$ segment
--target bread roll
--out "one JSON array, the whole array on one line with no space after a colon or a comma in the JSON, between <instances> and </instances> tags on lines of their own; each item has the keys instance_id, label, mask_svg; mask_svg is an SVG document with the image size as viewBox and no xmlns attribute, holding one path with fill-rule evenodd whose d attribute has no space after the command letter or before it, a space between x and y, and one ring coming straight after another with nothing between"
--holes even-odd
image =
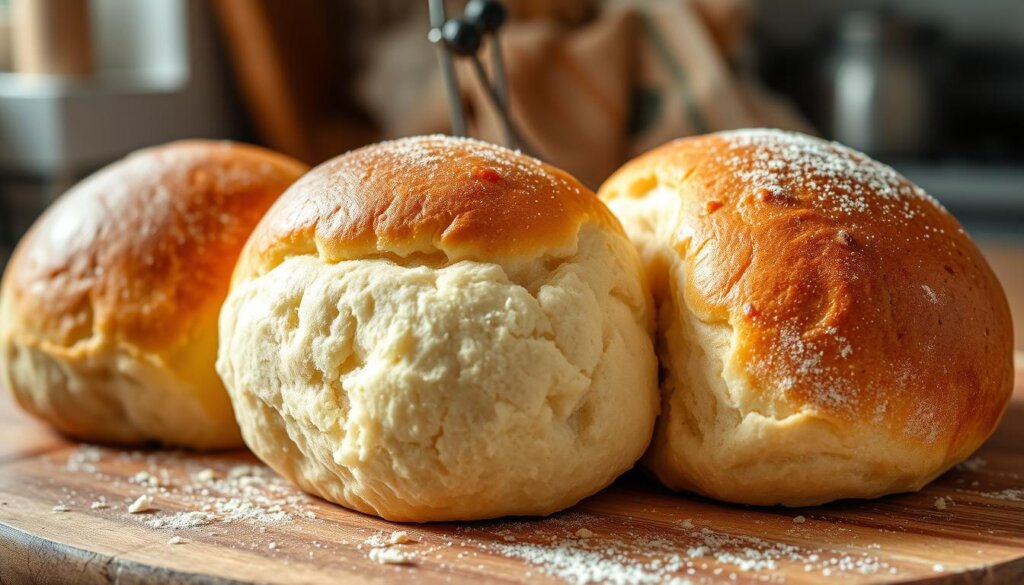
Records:
<instances>
[{"instance_id":1,"label":"bread roll","mask_svg":"<svg viewBox=\"0 0 1024 585\"><path fill-rule=\"evenodd\" d=\"M218 448L240 445L240 437L226 393L214 369L217 341L217 318L237 255L261 216L282 191L305 171L305 165L259 148L215 141L186 141L140 151L88 177L61 197L36 223L19 244L5 272L0 297L0 378L23 407L70 436L91 441L124 444L150 442L188 448Z\"/></svg>"},{"instance_id":2,"label":"bread roll","mask_svg":"<svg viewBox=\"0 0 1024 585\"><path fill-rule=\"evenodd\" d=\"M663 412L644 463L665 485L737 503L796 506L916 490L972 453L994 431L1011 393L1013 371L1010 316L1002 289L986 262L955 219L933 199L890 168L842 146L798 134L772 130L741 130L676 141L627 163L599 191L641 251L658 309L659 352L663 370Z\"/></svg>"},{"instance_id":3,"label":"bread roll","mask_svg":"<svg viewBox=\"0 0 1024 585\"><path fill-rule=\"evenodd\" d=\"M482 142L436 136L401 140L370 146L323 163L289 189L256 228L242 255L222 314L218 370L231 394L245 442L262 460L309 492L354 509L398 521L468 520L511 515L544 515L560 510L599 490L636 462L649 443L658 407L656 363L651 337L653 316L638 257L615 218L591 192L563 172L525 156Z\"/></svg>"}]
</instances>

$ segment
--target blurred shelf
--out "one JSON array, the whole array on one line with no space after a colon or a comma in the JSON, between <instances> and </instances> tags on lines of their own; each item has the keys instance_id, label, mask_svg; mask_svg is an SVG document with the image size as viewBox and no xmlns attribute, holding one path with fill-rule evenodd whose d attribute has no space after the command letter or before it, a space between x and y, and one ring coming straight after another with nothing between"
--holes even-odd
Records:
<instances>
[{"instance_id":1,"label":"blurred shelf","mask_svg":"<svg viewBox=\"0 0 1024 585\"><path fill-rule=\"evenodd\" d=\"M108 1L96 1L97 38L105 42L96 48L101 58L95 75L85 78L0 73L0 171L10 175L39 177L50 182L58 192L82 175L139 148L186 137L220 138L235 135L241 118L235 110L228 77L221 60L209 6L200 0L162 0L136 4Z\"/></svg>"},{"instance_id":2,"label":"blurred shelf","mask_svg":"<svg viewBox=\"0 0 1024 585\"><path fill-rule=\"evenodd\" d=\"M7 72L0 72L0 99L5 100L23 99L30 100L55 99L73 99L97 95L105 96L123 94L150 94L171 93L182 90L186 86L188 79L187 71L182 70L164 71L116 71L104 72L91 78L82 80L52 76L32 75L23 75Z\"/></svg>"}]
</instances>

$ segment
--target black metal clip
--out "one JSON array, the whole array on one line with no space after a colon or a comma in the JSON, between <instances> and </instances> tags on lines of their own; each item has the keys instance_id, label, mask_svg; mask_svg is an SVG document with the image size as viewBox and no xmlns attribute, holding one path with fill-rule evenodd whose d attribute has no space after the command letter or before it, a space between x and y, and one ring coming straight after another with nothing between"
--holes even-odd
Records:
<instances>
[{"instance_id":1,"label":"black metal clip","mask_svg":"<svg viewBox=\"0 0 1024 585\"><path fill-rule=\"evenodd\" d=\"M431 30L427 38L437 46L440 63L448 94L453 134L459 136L467 135L465 120L454 63L453 55L470 58L476 75L483 88L488 99L497 112L502 124L506 147L525 150L525 146L509 115L507 80L498 33L507 16L505 6L498 0L468 0L463 18L447 19L443 0L429 0ZM478 53L485 35L491 35L489 43L491 66L494 77L493 84L488 78Z\"/></svg>"}]
</instances>

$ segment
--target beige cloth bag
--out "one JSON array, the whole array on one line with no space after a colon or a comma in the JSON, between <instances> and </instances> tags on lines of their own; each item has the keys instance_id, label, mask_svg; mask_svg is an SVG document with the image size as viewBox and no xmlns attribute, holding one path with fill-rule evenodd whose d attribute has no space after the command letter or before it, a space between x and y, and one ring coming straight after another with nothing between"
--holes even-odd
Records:
<instances>
[{"instance_id":1,"label":"beige cloth bag","mask_svg":"<svg viewBox=\"0 0 1024 585\"><path fill-rule=\"evenodd\" d=\"M501 38L509 84L511 115L531 154L564 168L594 188L627 159L675 138L729 128L764 126L811 130L793 108L735 74L729 58L742 41L747 3L675 0L658 2L610 2L602 5L600 15L572 28L555 21L515 21L506 26ZM450 131L444 89L436 71L424 84L418 99L401 111L379 112L387 137ZM470 134L497 143L502 143L501 123L466 60L457 63ZM388 101L378 85L375 99Z\"/></svg>"}]
</instances>

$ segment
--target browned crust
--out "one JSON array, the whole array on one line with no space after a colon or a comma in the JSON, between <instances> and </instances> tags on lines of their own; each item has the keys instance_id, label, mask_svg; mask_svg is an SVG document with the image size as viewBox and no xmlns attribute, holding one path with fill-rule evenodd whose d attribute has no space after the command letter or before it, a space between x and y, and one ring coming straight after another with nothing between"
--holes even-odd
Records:
<instances>
[{"instance_id":1,"label":"browned crust","mask_svg":"<svg viewBox=\"0 0 1024 585\"><path fill-rule=\"evenodd\" d=\"M738 354L755 391L787 410L810 407L840 425L877 423L907 437L946 447L949 460L963 458L993 431L1013 390L1012 327L1006 298L989 265L955 219L936 202L895 172L837 144L772 132L740 133L680 140L661 147L625 165L600 189L601 198L640 197L659 185L677 192L683 208L669 244L676 249L688 278L683 294L701 319L733 324ZM797 140L809 152L834 152L842 164L805 167L820 170L802 173L782 157L766 175L766 160L788 140Z\"/></svg>"},{"instance_id":2,"label":"browned crust","mask_svg":"<svg viewBox=\"0 0 1024 585\"><path fill-rule=\"evenodd\" d=\"M281 197L255 231L238 273L264 273L292 254L318 254L329 262L379 255L413 256L426 255L447 260L470 259L500 261L564 253L574 247L581 223L598 222L622 232L616 220L592 192L566 173L537 160L488 143L442 136L427 136L375 144L332 159L311 171Z\"/></svg>"},{"instance_id":3,"label":"browned crust","mask_svg":"<svg viewBox=\"0 0 1024 585\"><path fill-rule=\"evenodd\" d=\"M159 349L182 344L196 316L223 302L236 258L254 226L277 197L306 170L305 164L260 148L227 142L194 140L175 143L139 151L83 180L52 205L20 242L4 275L5 302L12 302L19 335L64 347L97 334L112 337L145 349Z\"/></svg>"}]
</instances>

